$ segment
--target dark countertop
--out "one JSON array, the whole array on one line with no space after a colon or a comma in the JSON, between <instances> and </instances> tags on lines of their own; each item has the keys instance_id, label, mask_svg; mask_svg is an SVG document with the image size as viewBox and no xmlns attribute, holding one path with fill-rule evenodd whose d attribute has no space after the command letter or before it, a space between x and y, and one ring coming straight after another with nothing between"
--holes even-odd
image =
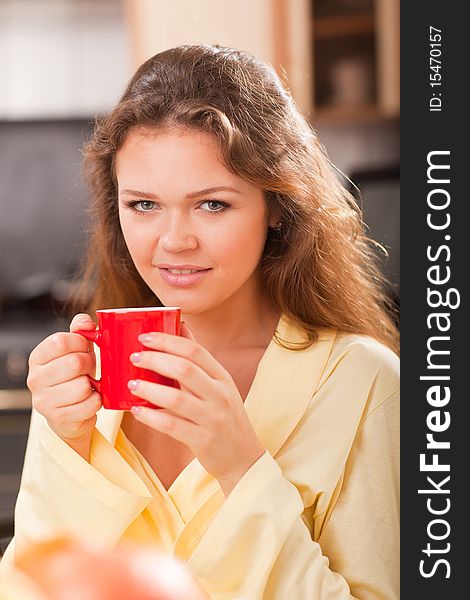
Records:
<instances>
[{"instance_id":1,"label":"dark countertop","mask_svg":"<svg viewBox=\"0 0 470 600\"><path fill-rule=\"evenodd\" d=\"M31 395L28 389L22 389L4 390L0 389L0 411L31 411Z\"/></svg>"},{"instance_id":2,"label":"dark countertop","mask_svg":"<svg viewBox=\"0 0 470 600\"><path fill-rule=\"evenodd\" d=\"M13 521L14 509L19 488L28 434L31 408L31 397L28 390L0 390L0 555L13 532Z\"/></svg>"}]
</instances>

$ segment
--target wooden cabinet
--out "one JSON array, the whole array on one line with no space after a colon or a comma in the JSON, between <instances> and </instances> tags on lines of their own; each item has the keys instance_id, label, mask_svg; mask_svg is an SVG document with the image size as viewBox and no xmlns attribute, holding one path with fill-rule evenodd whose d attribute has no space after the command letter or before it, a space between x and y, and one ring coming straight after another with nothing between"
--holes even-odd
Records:
<instances>
[{"instance_id":1,"label":"wooden cabinet","mask_svg":"<svg viewBox=\"0 0 470 600\"><path fill-rule=\"evenodd\" d=\"M357 120L398 117L399 111L399 0L311 0L311 35L313 86L311 115L316 120Z\"/></svg>"},{"instance_id":2,"label":"wooden cabinet","mask_svg":"<svg viewBox=\"0 0 470 600\"><path fill-rule=\"evenodd\" d=\"M355 121L371 118L397 117L399 110L399 0L255 0L240 0L236 3L212 0L181 0L177 3L157 2L153 0L124 0L126 19L132 49L132 62L136 67L154 53L182 43L216 43L241 48L271 63L288 85L300 109L312 120L348 120Z\"/></svg>"}]
</instances>

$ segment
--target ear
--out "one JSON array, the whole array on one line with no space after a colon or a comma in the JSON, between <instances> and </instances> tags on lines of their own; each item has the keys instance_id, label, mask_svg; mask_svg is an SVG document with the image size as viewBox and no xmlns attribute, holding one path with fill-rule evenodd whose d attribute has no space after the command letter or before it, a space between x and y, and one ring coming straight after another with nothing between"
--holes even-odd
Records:
<instances>
[{"instance_id":1,"label":"ear","mask_svg":"<svg viewBox=\"0 0 470 600\"><path fill-rule=\"evenodd\" d=\"M268 215L268 227L273 228L276 226L281 219L281 210L280 210L278 194L274 192L265 192L265 197Z\"/></svg>"},{"instance_id":2,"label":"ear","mask_svg":"<svg viewBox=\"0 0 470 600\"><path fill-rule=\"evenodd\" d=\"M277 206L271 206L269 210L268 223L269 228L273 228L281 221L282 221L280 208Z\"/></svg>"},{"instance_id":3,"label":"ear","mask_svg":"<svg viewBox=\"0 0 470 600\"><path fill-rule=\"evenodd\" d=\"M269 218L268 223L268 227L273 228L276 226L279 221L280 220L278 216L274 215L273 215Z\"/></svg>"}]
</instances>

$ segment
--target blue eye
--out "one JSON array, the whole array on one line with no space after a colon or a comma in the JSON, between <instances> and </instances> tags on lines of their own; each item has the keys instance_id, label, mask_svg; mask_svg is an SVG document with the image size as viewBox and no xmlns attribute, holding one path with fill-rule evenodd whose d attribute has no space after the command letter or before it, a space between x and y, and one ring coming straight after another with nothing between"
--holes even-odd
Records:
<instances>
[{"instance_id":1,"label":"blue eye","mask_svg":"<svg viewBox=\"0 0 470 600\"><path fill-rule=\"evenodd\" d=\"M137 214L141 214L153 212L159 209L157 204L150 200L132 200L125 202L126 206ZM210 200L199 203L199 207L205 213L210 214L221 213L231 206L229 203L216 200ZM203 205L207 205L206 209Z\"/></svg>"},{"instance_id":2,"label":"blue eye","mask_svg":"<svg viewBox=\"0 0 470 600\"><path fill-rule=\"evenodd\" d=\"M230 204L221 201L215 200L211 200L209 201L205 201L201 203L201 207L205 204L209 206L212 205L212 208L206 209L202 209L206 212L211 213L217 213L222 212L228 208L229 208ZM217 206L214 210L214 205L219 205Z\"/></svg>"},{"instance_id":3,"label":"blue eye","mask_svg":"<svg viewBox=\"0 0 470 600\"><path fill-rule=\"evenodd\" d=\"M125 203L130 208L139 213L148 212L152 211L156 206L154 202L149 200L134 200Z\"/></svg>"}]
</instances>

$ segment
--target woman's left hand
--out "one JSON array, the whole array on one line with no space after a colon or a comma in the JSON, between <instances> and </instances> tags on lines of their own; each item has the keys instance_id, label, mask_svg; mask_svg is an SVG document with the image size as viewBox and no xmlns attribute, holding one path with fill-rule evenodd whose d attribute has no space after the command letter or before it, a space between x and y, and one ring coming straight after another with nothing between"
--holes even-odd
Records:
<instances>
[{"instance_id":1,"label":"woman's left hand","mask_svg":"<svg viewBox=\"0 0 470 600\"><path fill-rule=\"evenodd\" d=\"M226 497L246 471L263 455L265 451L250 422L237 388L230 374L207 350L196 341L186 324L182 323L180 336L157 332L139 336L139 341L150 350L132 354L130 360L140 368L148 369L178 381L182 385L180 389L142 380L129 382L129 387L134 394L162 408L158 410L146 407L133 407L132 412L139 421L187 445L206 470L217 478Z\"/></svg>"}]
</instances>

